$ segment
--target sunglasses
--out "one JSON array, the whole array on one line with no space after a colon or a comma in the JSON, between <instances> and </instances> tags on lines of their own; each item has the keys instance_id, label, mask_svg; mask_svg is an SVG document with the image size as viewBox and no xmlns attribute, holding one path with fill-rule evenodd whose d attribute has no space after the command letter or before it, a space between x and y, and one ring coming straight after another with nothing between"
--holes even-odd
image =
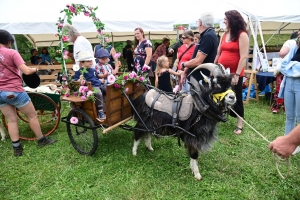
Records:
<instances>
[{"instance_id":1,"label":"sunglasses","mask_svg":"<svg viewBox=\"0 0 300 200\"><path fill-rule=\"evenodd\" d=\"M186 39L186 37L182 37L182 39Z\"/></svg>"}]
</instances>

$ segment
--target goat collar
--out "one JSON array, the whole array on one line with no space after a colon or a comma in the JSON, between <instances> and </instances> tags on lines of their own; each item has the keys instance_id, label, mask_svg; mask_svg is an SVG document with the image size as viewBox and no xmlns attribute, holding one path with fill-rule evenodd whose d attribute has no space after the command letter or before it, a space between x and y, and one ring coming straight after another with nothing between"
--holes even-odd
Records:
<instances>
[{"instance_id":1,"label":"goat collar","mask_svg":"<svg viewBox=\"0 0 300 200\"><path fill-rule=\"evenodd\" d=\"M215 103L219 103L217 102L222 101L225 96L229 93L233 92L234 91L230 89L222 93L213 94L213 99Z\"/></svg>"}]
</instances>

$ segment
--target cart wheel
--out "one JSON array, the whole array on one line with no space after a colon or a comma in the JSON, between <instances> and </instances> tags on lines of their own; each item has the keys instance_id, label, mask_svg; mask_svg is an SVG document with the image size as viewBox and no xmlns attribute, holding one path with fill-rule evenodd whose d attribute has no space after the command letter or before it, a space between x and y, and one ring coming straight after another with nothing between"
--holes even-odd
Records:
<instances>
[{"instance_id":1,"label":"cart wheel","mask_svg":"<svg viewBox=\"0 0 300 200\"><path fill-rule=\"evenodd\" d=\"M69 113L67 117L67 129L68 135L73 146L80 154L87 155L93 155L97 149L98 145L98 137L96 129L93 127L95 127L94 123L90 117L82 110L77 108L73 108ZM71 122L71 118L74 117L78 119L78 123L76 124L72 124Z\"/></svg>"},{"instance_id":2,"label":"cart wheel","mask_svg":"<svg viewBox=\"0 0 300 200\"><path fill-rule=\"evenodd\" d=\"M37 116L41 127L42 133L46 136L47 136L53 133L56 129L60 122L60 117L61 117L58 106L52 99L47 96L43 94L31 92L28 92L29 97L30 97L33 104L37 113ZM28 124L28 119L24 114L17 110L17 114L19 118L18 123L20 138L26 140L36 140L36 136L35 135L30 128ZM7 124L7 120L6 120L4 115L2 115L2 117L3 123L7 130L8 127Z\"/></svg>"}]
</instances>

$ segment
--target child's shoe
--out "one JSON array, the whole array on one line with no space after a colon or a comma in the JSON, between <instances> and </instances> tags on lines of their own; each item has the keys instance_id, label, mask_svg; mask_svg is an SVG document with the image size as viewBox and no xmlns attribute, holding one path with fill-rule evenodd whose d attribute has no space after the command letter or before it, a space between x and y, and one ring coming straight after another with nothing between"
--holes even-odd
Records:
<instances>
[{"instance_id":1,"label":"child's shoe","mask_svg":"<svg viewBox=\"0 0 300 200\"><path fill-rule=\"evenodd\" d=\"M276 108L272 107L271 110L273 114L277 114L279 110Z\"/></svg>"},{"instance_id":2,"label":"child's shoe","mask_svg":"<svg viewBox=\"0 0 300 200\"><path fill-rule=\"evenodd\" d=\"M106 119L106 115L105 117L104 111L99 111L98 116L100 120L105 120Z\"/></svg>"}]
</instances>

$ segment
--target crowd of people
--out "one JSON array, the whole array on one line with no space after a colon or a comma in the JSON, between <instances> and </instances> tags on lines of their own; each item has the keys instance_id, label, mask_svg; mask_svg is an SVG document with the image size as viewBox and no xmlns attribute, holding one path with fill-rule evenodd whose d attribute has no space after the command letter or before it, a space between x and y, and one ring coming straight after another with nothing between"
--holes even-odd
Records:
<instances>
[{"instance_id":1,"label":"crowd of people","mask_svg":"<svg viewBox=\"0 0 300 200\"><path fill-rule=\"evenodd\" d=\"M227 30L219 40L214 29L214 17L212 13L203 13L197 22L199 32L186 31L179 35L179 39L171 46L169 38L163 38L161 44L157 44L153 47L151 41L145 38L144 30L139 27L134 30L134 42L127 40L123 52L123 57L126 61L128 71L134 71L139 74L145 66L149 69L149 78L153 78L155 87L166 92L173 92L174 85L170 81L172 76L176 78L180 92L189 93L189 79L188 75L196 67L203 63L221 63L232 75L232 87L236 94L237 101L232 109L239 115L230 112L231 116L237 118L237 124L232 133L241 134L243 129L244 110L242 96L243 77L248 54L249 40L245 21L239 12L235 10L225 11L224 22ZM41 132L34 108L27 94L22 87L22 78L16 75L21 71L25 74L31 74L37 71L36 68L28 68L18 52L9 48L14 40L10 33L4 30L0 30L0 110L8 120L8 128L15 156L21 156L23 151L18 132L17 116L14 111L16 108L27 116L29 120L29 125L38 138L38 146L44 146L56 142L56 140L45 137ZM85 80L92 82L93 88L97 88L96 105L98 112L98 120L102 122L105 118L105 97L108 75L116 75L121 67L113 45L98 44L93 48L90 42L78 32L74 26L65 25L64 29L73 45L73 54L77 65L89 72L84 74ZM283 48L280 54L283 59L280 71L285 75L279 95L285 99L286 109L286 135L278 138L269 145L270 149L281 156L285 157L300 150L300 125L295 128L296 120L299 124L300 116L300 80L298 75L300 71L300 40L298 35L298 40L293 39L287 49ZM52 63L52 61L47 48L42 48L40 56L37 49L31 49L31 63L35 65ZM191 73L192 77L199 81L203 80L201 73ZM77 71L74 77L78 81L84 77ZM15 82L13 89L6 83L6 79ZM199 69L205 75L210 77L210 72L206 69ZM170 65L168 56L172 56L172 62Z\"/></svg>"}]
</instances>

